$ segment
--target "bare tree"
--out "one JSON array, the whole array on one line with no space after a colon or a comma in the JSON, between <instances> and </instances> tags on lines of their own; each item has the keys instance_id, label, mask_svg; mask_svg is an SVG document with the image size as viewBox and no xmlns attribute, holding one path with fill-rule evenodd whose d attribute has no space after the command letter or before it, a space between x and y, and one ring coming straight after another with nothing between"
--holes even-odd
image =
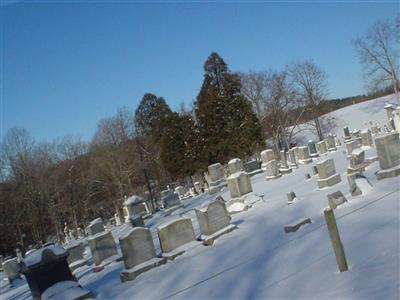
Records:
<instances>
[{"instance_id":1,"label":"bare tree","mask_svg":"<svg viewBox=\"0 0 400 300\"><path fill-rule=\"evenodd\" d=\"M375 22L369 29L366 35L353 40L353 44L357 50L360 61L364 69L364 74L372 90L392 85L397 101L400 101L399 94L399 81L398 77L399 67L399 59L400 51L399 47L400 35L400 17L394 22L387 20Z\"/></svg>"},{"instance_id":2,"label":"bare tree","mask_svg":"<svg viewBox=\"0 0 400 300\"><path fill-rule=\"evenodd\" d=\"M323 140L323 132L320 120L320 111L319 106L326 97L327 93L326 76L325 72L321 69L311 60L304 60L306 61L296 62L287 66L287 71L296 90L297 95L303 102L303 104L311 114L319 140Z\"/></svg>"}]
</instances>

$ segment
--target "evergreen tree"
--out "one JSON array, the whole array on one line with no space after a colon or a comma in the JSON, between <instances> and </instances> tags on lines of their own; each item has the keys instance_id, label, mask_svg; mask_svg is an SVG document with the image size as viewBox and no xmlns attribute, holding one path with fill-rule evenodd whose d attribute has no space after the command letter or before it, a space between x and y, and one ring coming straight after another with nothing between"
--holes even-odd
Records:
<instances>
[{"instance_id":1,"label":"evergreen tree","mask_svg":"<svg viewBox=\"0 0 400 300\"><path fill-rule=\"evenodd\" d=\"M177 113L172 113L166 120L164 124L164 134L160 140L161 152L161 159L164 167L174 179L178 178L182 178L188 175L193 175L199 167L199 152L197 147L198 135L198 129L191 116L186 114L181 116Z\"/></svg>"},{"instance_id":2,"label":"evergreen tree","mask_svg":"<svg viewBox=\"0 0 400 300\"><path fill-rule=\"evenodd\" d=\"M225 162L234 157L244 157L251 154L256 148L264 146L260 124L256 116L252 110L251 104L243 95L241 91L241 82L238 75L230 72L227 65L219 55L214 52L208 58L204 65L205 72L202 86L197 98L195 105L195 112L198 123L201 143L203 147L205 158L204 163L209 164L217 162Z\"/></svg>"},{"instance_id":3,"label":"evergreen tree","mask_svg":"<svg viewBox=\"0 0 400 300\"><path fill-rule=\"evenodd\" d=\"M163 124L168 116L172 113L170 108L164 99L155 95L150 93L146 93L143 97L140 103L135 112L135 116L134 120L137 131L139 135L146 136L151 136L157 143L163 134Z\"/></svg>"}]
</instances>

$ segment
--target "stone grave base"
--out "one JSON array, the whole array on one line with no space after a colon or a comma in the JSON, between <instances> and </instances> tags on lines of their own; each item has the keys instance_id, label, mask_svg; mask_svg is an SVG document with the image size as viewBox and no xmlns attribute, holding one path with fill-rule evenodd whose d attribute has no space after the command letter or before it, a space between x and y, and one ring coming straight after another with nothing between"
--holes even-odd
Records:
<instances>
[{"instance_id":1,"label":"stone grave base","mask_svg":"<svg viewBox=\"0 0 400 300\"><path fill-rule=\"evenodd\" d=\"M120 276L121 282L130 281L134 280L140 274L158 266L165 264L168 260L165 258L159 258L155 257L155 258L149 260L129 269L124 269L120 274Z\"/></svg>"},{"instance_id":2,"label":"stone grave base","mask_svg":"<svg viewBox=\"0 0 400 300\"><path fill-rule=\"evenodd\" d=\"M309 223L311 224L311 219L309 218L303 218L305 219L301 219L291 224L285 225L284 228L285 233L296 232L301 226L306 224Z\"/></svg>"},{"instance_id":3,"label":"stone grave base","mask_svg":"<svg viewBox=\"0 0 400 300\"><path fill-rule=\"evenodd\" d=\"M183 206L185 205L181 204L179 205L178 205L168 208L164 210L164 216L168 216L172 214L172 212L173 212L179 209L185 207Z\"/></svg>"},{"instance_id":4,"label":"stone grave base","mask_svg":"<svg viewBox=\"0 0 400 300\"><path fill-rule=\"evenodd\" d=\"M169 252L164 252L162 253L162 257L168 260L173 260L178 256L183 254L188 250L197 246L200 243L197 241L192 241L177 248Z\"/></svg>"},{"instance_id":5,"label":"stone grave base","mask_svg":"<svg viewBox=\"0 0 400 300\"><path fill-rule=\"evenodd\" d=\"M104 260L103 260L101 264L93 267L93 272L98 272L102 271L105 267L106 266L112 263L117 261L121 261L123 258L123 257L117 254L115 255L113 255Z\"/></svg>"},{"instance_id":6,"label":"stone grave base","mask_svg":"<svg viewBox=\"0 0 400 300\"><path fill-rule=\"evenodd\" d=\"M275 176L268 176L264 177L267 179L265 180L270 180L277 179L283 176L282 175L281 173Z\"/></svg>"},{"instance_id":7,"label":"stone grave base","mask_svg":"<svg viewBox=\"0 0 400 300\"><path fill-rule=\"evenodd\" d=\"M209 185L209 189L208 190L209 194L213 194L219 192L222 188L227 186L227 183L223 180L225 179L221 179L221 180L215 182L211 182Z\"/></svg>"},{"instance_id":8,"label":"stone grave base","mask_svg":"<svg viewBox=\"0 0 400 300\"><path fill-rule=\"evenodd\" d=\"M379 170L377 173L377 179L380 180L388 178L396 177L400 175L400 165L398 166L383 170Z\"/></svg>"},{"instance_id":9,"label":"stone grave base","mask_svg":"<svg viewBox=\"0 0 400 300\"><path fill-rule=\"evenodd\" d=\"M71 271L72 272L73 272L80 267L87 265L87 261L86 259L82 259L77 261L76 261L70 264L69 267Z\"/></svg>"},{"instance_id":10,"label":"stone grave base","mask_svg":"<svg viewBox=\"0 0 400 300\"><path fill-rule=\"evenodd\" d=\"M313 162L312 158L309 158L304 160L300 159L298 160L299 164L305 165Z\"/></svg>"},{"instance_id":11,"label":"stone grave base","mask_svg":"<svg viewBox=\"0 0 400 300\"><path fill-rule=\"evenodd\" d=\"M219 230L211 235L201 235L201 240L202 240L204 245L210 246L213 245L214 241L219 237L234 230L238 228L236 225L232 224L229 225Z\"/></svg>"},{"instance_id":12,"label":"stone grave base","mask_svg":"<svg viewBox=\"0 0 400 300\"><path fill-rule=\"evenodd\" d=\"M57 283L45 290L41 296L41 300L60 299L80 300L81 299L93 299L93 295L91 291L87 291L80 286L78 282L74 281L63 281Z\"/></svg>"},{"instance_id":13,"label":"stone grave base","mask_svg":"<svg viewBox=\"0 0 400 300\"><path fill-rule=\"evenodd\" d=\"M250 172L246 172L250 177L254 176L258 174L263 173L263 170L261 169L257 169L255 170Z\"/></svg>"},{"instance_id":14,"label":"stone grave base","mask_svg":"<svg viewBox=\"0 0 400 300\"><path fill-rule=\"evenodd\" d=\"M310 157L313 158L317 158L320 156L318 155L320 154L316 153L311 154L310 152Z\"/></svg>"},{"instance_id":15,"label":"stone grave base","mask_svg":"<svg viewBox=\"0 0 400 300\"><path fill-rule=\"evenodd\" d=\"M286 168L288 169L279 169L280 173L284 175L287 174L292 173L292 169L290 168Z\"/></svg>"},{"instance_id":16,"label":"stone grave base","mask_svg":"<svg viewBox=\"0 0 400 300\"><path fill-rule=\"evenodd\" d=\"M291 169L298 168L298 165L295 163L290 163L289 165Z\"/></svg>"},{"instance_id":17,"label":"stone grave base","mask_svg":"<svg viewBox=\"0 0 400 300\"><path fill-rule=\"evenodd\" d=\"M340 174L336 174L324 179L319 179L317 180L318 186L319 188L330 187L342 181L341 180Z\"/></svg>"},{"instance_id":18,"label":"stone grave base","mask_svg":"<svg viewBox=\"0 0 400 300\"><path fill-rule=\"evenodd\" d=\"M333 210L337 208L337 206L344 204L347 200L344 196L340 191L338 191L334 193L328 195L328 201L329 207Z\"/></svg>"},{"instance_id":19,"label":"stone grave base","mask_svg":"<svg viewBox=\"0 0 400 300\"><path fill-rule=\"evenodd\" d=\"M335 147L331 148L328 148L328 151L331 152L337 151L337 148Z\"/></svg>"}]
</instances>

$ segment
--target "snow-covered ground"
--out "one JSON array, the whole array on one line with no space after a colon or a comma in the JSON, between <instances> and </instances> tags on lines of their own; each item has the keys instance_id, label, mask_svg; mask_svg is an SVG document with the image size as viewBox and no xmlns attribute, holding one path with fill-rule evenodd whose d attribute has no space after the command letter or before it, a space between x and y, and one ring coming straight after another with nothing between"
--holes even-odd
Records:
<instances>
[{"instance_id":1,"label":"snow-covered ground","mask_svg":"<svg viewBox=\"0 0 400 300\"><path fill-rule=\"evenodd\" d=\"M213 246L204 246L200 244L174 260L140 275L133 281L121 283L119 274L123 267L123 262L116 262L106 266L103 271L93 274L92 265L78 269L77 278L86 289L93 291L97 299L157 299L162 298L205 299L262 299L317 298L399 299L400 283L400 204L400 177L377 181L375 173L379 168L379 162L373 163L365 173L374 189L360 196L352 197L349 192L346 176L346 162L345 146L341 145L336 151L315 160L312 164L302 166L291 173L276 180L266 181L264 173L252 177L253 192L249 197L255 199L262 195L265 201L258 201L249 210L232 216L232 223L237 225L238 229L217 239ZM388 98L384 97L341 109L332 113L338 120L342 120L336 133L339 137L343 135L342 127L347 125L352 129L364 129L369 119L382 125L386 123L386 113L383 108ZM335 209L336 219L350 269L346 272L339 273L322 211L327 205L327 195L340 189L349 201ZM204 206L219 195L229 200L229 191L225 189L219 193L212 195L204 194L184 202L185 206L165 219L159 212L146 222L146 226L152 229L157 251L161 251L156 236L156 226L183 215L192 218L196 234L199 235L199 227L192 208ZM337 172L341 175L342 182L330 188L318 189L315 175L305 182L305 173L312 173L312 166L326 157L334 158ZM28 285L22 280L12 289L2 280L0 299L30 299ZM311 218L312 223L301 227L297 232L285 234L283 226L305 217ZM127 224L113 229L113 235L116 240L130 228ZM287 205L286 192L294 191L298 198L293 204ZM375 148L366 147L366 158L376 155Z\"/></svg>"}]
</instances>

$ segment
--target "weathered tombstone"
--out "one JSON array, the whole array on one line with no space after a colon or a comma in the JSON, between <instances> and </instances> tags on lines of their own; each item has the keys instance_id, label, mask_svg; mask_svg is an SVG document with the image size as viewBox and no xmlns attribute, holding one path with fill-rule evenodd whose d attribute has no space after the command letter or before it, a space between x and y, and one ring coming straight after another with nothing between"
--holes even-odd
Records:
<instances>
[{"instance_id":1,"label":"weathered tombstone","mask_svg":"<svg viewBox=\"0 0 400 300\"><path fill-rule=\"evenodd\" d=\"M392 117L393 115L393 113L395 110L394 106L393 105L388 103L388 104L385 105L384 108L386 110L388 122Z\"/></svg>"},{"instance_id":2,"label":"weathered tombstone","mask_svg":"<svg viewBox=\"0 0 400 300\"><path fill-rule=\"evenodd\" d=\"M336 207L346 202L347 200L341 191L336 191L336 192L327 195L329 207L333 210L337 208Z\"/></svg>"},{"instance_id":3,"label":"weathered tombstone","mask_svg":"<svg viewBox=\"0 0 400 300\"><path fill-rule=\"evenodd\" d=\"M295 150L293 149L291 149L288 151L289 155L289 164L291 168L298 168L297 162L296 159Z\"/></svg>"},{"instance_id":4,"label":"weathered tombstone","mask_svg":"<svg viewBox=\"0 0 400 300\"><path fill-rule=\"evenodd\" d=\"M227 180L229 190L232 198L239 197L240 197L248 193L252 192L252 186L251 184L250 177L247 173L243 172L238 172L229 176Z\"/></svg>"},{"instance_id":5,"label":"weathered tombstone","mask_svg":"<svg viewBox=\"0 0 400 300\"><path fill-rule=\"evenodd\" d=\"M249 161L244 164L244 168L245 172L252 176L259 174L263 172L260 166L260 163L256 160L252 160L250 161Z\"/></svg>"},{"instance_id":6,"label":"weathered tombstone","mask_svg":"<svg viewBox=\"0 0 400 300\"><path fill-rule=\"evenodd\" d=\"M317 181L319 189L320 188L333 186L341 181L340 175L336 173L335 167L333 159L327 159L318 163L317 162L318 175L319 173L319 178Z\"/></svg>"},{"instance_id":7,"label":"weathered tombstone","mask_svg":"<svg viewBox=\"0 0 400 300\"><path fill-rule=\"evenodd\" d=\"M373 134L375 135L379 133L378 125L376 124L371 126L371 130L372 134Z\"/></svg>"},{"instance_id":8,"label":"weathered tombstone","mask_svg":"<svg viewBox=\"0 0 400 300\"><path fill-rule=\"evenodd\" d=\"M261 155L261 159L262 163L261 167L263 171L266 171L266 166L270 161L275 160L275 155L273 151L274 150L269 149L265 149L267 150L262 151L260 155Z\"/></svg>"},{"instance_id":9,"label":"weathered tombstone","mask_svg":"<svg viewBox=\"0 0 400 300\"><path fill-rule=\"evenodd\" d=\"M221 164L219 163L214 163L216 164L209 165L208 168L210 181L209 184L209 193L212 194L218 192L222 187L226 186L226 183L224 179L224 170Z\"/></svg>"},{"instance_id":10,"label":"weathered tombstone","mask_svg":"<svg viewBox=\"0 0 400 300\"><path fill-rule=\"evenodd\" d=\"M215 240L222 235L232 231L237 228L236 225L230 224L231 217L230 217L225 205L222 201L217 200L209 204L206 208L202 209L195 209L195 210L201 233L201 239L203 240L203 244L208 245L212 245Z\"/></svg>"},{"instance_id":11,"label":"weathered tombstone","mask_svg":"<svg viewBox=\"0 0 400 300\"><path fill-rule=\"evenodd\" d=\"M325 140L321 141L317 143L317 147L319 155L322 155L327 153L328 152L327 147L327 145L325 141L323 141Z\"/></svg>"},{"instance_id":12,"label":"weathered tombstone","mask_svg":"<svg viewBox=\"0 0 400 300\"><path fill-rule=\"evenodd\" d=\"M45 293L53 295L52 299L59 299L66 294L65 289L58 290L54 285L64 282L76 281L70 270L67 260L68 252L60 246L52 245L37 250L26 256L24 260L21 264L21 271L25 276L29 286L33 299L38 300L48 298ZM91 292L85 291L78 283L68 290L68 299L83 299L91 296Z\"/></svg>"},{"instance_id":13,"label":"weathered tombstone","mask_svg":"<svg viewBox=\"0 0 400 300\"><path fill-rule=\"evenodd\" d=\"M331 134L328 134L327 136L327 140L326 140L328 148L328 151L335 151L337 150L335 141L335 137Z\"/></svg>"},{"instance_id":14,"label":"weathered tombstone","mask_svg":"<svg viewBox=\"0 0 400 300\"><path fill-rule=\"evenodd\" d=\"M317 150L315 142L316 141L310 140L308 142L309 151L310 153L310 157L317 157L319 156Z\"/></svg>"},{"instance_id":15,"label":"weathered tombstone","mask_svg":"<svg viewBox=\"0 0 400 300\"><path fill-rule=\"evenodd\" d=\"M124 205L124 210L126 211L125 222L130 222L131 218L135 219L139 216L149 216L150 212L143 198L137 195L133 195L131 196L125 200ZM172 191L170 191L166 194L168 194L172 193Z\"/></svg>"},{"instance_id":16,"label":"weathered tombstone","mask_svg":"<svg viewBox=\"0 0 400 300\"><path fill-rule=\"evenodd\" d=\"M280 153L280 168L279 170L281 174L287 174L292 172L292 170L289 166L287 160L287 152L286 154L285 150L281 150Z\"/></svg>"},{"instance_id":17,"label":"weathered tombstone","mask_svg":"<svg viewBox=\"0 0 400 300\"><path fill-rule=\"evenodd\" d=\"M195 183L194 181L194 185L195 191L198 193L196 194L201 194L202 192L202 187L201 183L196 181Z\"/></svg>"},{"instance_id":18,"label":"weathered tombstone","mask_svg":"<svg viewBox=\"0 0 400 300\"><path fill-rule=\"evenodd\" d=\"M351 136L350 131L348 126L346 126L343 128L344 132L344 139L347 140L351 139Z\"/></svg>"},{"instance_id":19,"label":"weathered tombstone","mask_svg":"<svg viewBox=\"0 0 400 300\"><path fill-rule=\"evenodd\" d=\"M278 165L276 160L272 160L265 164L266 181L267 180L276 179L282 176L282 175L279 171Z\"/></svg>"},{"instance_id":20,"label":"weathered tombstone","mask_svg":"<svg viewBox=\"0 0 400 300\"><path fill-rule=\"evenodd\" d=\"M386 178L395 177L400 175L400 148L399 133L395 132L388 134L384 135L375 139L375 144L378 156L380 168L381 170L378 171L377 176L378 180Z\"/></svg>"},{"instance_id":21,"label":"weathered tombstone","mask_svg":"<svg viewBox=\"0 0 400 300\"><path fill-rule=\"evenodd\" d=\"M297 151L298 162L301 164L308 164L312 162L312 158L310 158L309 149L307 146L300 146L302 147L297 147L298 150Z\"/></svg>"},{"instance_id":22,"label":"weathered tombstone","mask_svg":"<svg viewBox=\"0 0 400 300\"><path fill-rule=\"evenodd\" d=\"M4 276L8 279L10 284L16 279L21 277L20 276L19 273L20 269L17 258L16 257L5 260L2 264L3 272L4 272Z\"/></svg>"},{"instance_id":23,"label":"weathered tombstone","mask_svg":"<svg viewBox=\"0 0 400 300\"><path fill-rule=\"evenodd\" d=\"M135 215L137 216L131 216L129 219L130 224L132 228L137 227L144 227L145 225L143 219L144 218L140 215Z\"/></svg>"},{"instance_id":24,"label":"weathered tombstone","mask_svg":"<svg viewBox=\"0 0 400 300\"><path fill-rule=\"evenodd\" d=\"M78 268L87 264L87 260L83 258L83 254L84 248L82 242L75 242L66 246L65 248L69 254L67 259L71 272L72 272Z\"/></svg>"},{"instance_id":25,"label":"weathered tombstone","mask_svg":"<svg viewBox=\"0 0 400 300\"><path fill-rule=\"evenodd\" d=\"M124 235L119 238L125 269L119 274L122 282L133 280L140 274L146 271L165 263L167 259L163 258L157 258L155 248L150 230L146 228L137 227L132 229Z\"/></svg>"},{"instance_id":26,"label":"weathered tombstone","mask_svg":"<svg viewBox=\"0 0 400 300\"><path fill-rule=\"evenodd\" d=\"M365 167L369 165L370 164L365 162L365 151L359 148L354 150L353 150L350 156L349 157L349 165L347 170L348 174L357 172L361 172L365 171Z\"/></svg>"},{"instance_id":27,"label":"weathered tombstone","mask_svg":"<svg viewBox=\"0 0 400 300\"><path fill-rule=\"evenodd\" d=\"M354 196L362 195L363 193L367 193L373 190L371 184L365 176L361 173L349 173L351 174L347 174L347 178L349 186L349 190L351 195Z\"/></svg>"},{"instance_id":28,"label":"weathered tombstone","mask_svg":"<svg viewBox=\"0 0 400 300\"><path fill-rule=\"evenodd\" d=\"M94 235L98 233L102 232L105 230L102 219L100 218L98 218L90 222L87 228L88 234L90 235Z\"/></svg>"},{"instance_id":29,"label":"weathered tombstone","mask_svg":"<svg viewBox=\"0 0 400 300\"><path fill-rule=\"evenodd\" d=\"M172 192L162 198L162 200L164 204L164 208L168 208L167 209L172 207L181 205L181 202L177 193Z\"/></svg>"},{"instance_id":30,"label":"weathered tombstone","mask_svg":"<svg viewBox=\"0 0 400 300\"><path fill-rule=\"evenodd\" d=\"M359 146L357 142L358 141L352 140L350 141L349 141L345 144L346 146L346 148L348 155L351 155L352 151L358 148L359 148Z\"/></svg>"},{"instance_id":31,"label":"weathered tombstone","mask_svg":"<svg viewBox=\"0 0 400 300\"><path fill-rule=\"evenodd\" d=\"M304 218L299 220L298 220L290 224L284 226L284 229L285 233L295 232L302 226L309 223L310 225L311 223L311 219L309 218Z\"/></svg>"},{"instance_id":32,"label":"weathered tombstone","mask_svg":"<svg viewBox=\"0 0 400 300\"><path fill-rule=\"evenodd\" d=\"M118 259L117 255L118 255L115 243L111 231L106 231L108 232L103 232L87 238L87 241L92 254L93 259L95 264L99 268L95 268L94 271L99 271L103 269L105 265L113 261Z\"/></svg>"},{"instance_id":33,"label":"weathered tombstone","mask_svg":"<svg viewBox=\"0 0 400 300\"><path fill-rule=\"evenodd\" d=\"M164 257L170 260L176 259L175 257L184 253L186 249L185 245L191 243L195 242L195 235L192 223L190 218L183 218L174 220L158 227L157 230L158 235L162 252Z\"/></svg>"},{"instance_id":34,"label":"weathered tombstone","mask_svg":"<svg viewBox=\"0 0 400 300\"><path fill-rule=\"evenodd\" d=\"M289 192L288 194L287 192L287 197L288 201L287 202L288 204L292 204L295 200L296 199L296 195L295 192Z\"/></svg>"},{"instance_id":35,"label":"weathered tombstone","mask_svg":"<svg viewBox=\"0 0 400 300\"><path fill-rule=\"evenodd\" d=\"M175 193L179 195L178 196L182 199L184 197L185 193L185 188L182 186L177 186L175 189Z\"/></svg>"},{"instance_id":36,"label":"weathered tombstone","mask_svg":"<svg viewBox=\"0 0 400 300\"><path fill-rule=\"evenodd\" d=\"M228 167L227 165L228 170L228 173L231 174L241 171L243 171L243 165L242 161L238 158L234 158L228 162Z\"/></svg>"},{"instance_id":37,"label":"weathered tombstone","mask_svg":"<svg viewBox=\"0 0 400 300\"><path fill-rule=\"evenodd\" d=\"M365 130L361 132L362 145L365 146L371 146L373 143L371 131L368 129Z\"/></svg>"}]
</instances>

